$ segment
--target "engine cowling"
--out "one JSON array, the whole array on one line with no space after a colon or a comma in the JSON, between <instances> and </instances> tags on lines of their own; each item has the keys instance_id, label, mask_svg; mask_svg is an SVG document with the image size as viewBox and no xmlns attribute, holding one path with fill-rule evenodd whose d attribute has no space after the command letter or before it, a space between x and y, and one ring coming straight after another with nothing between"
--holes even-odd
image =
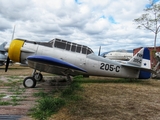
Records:
<instances>
[{"instance_id":1,"label":"engine cowling","mask_svg":"<svg viewBox=\"0 0 160 120\"><path fill-rule=\"evenodd\" d=\"M8 50L8 55L11 60L15 62L20 62L21 58L20 60L21 54L21 47L23 46L24 42L24 40L15 39L13 40L12 41Z\"/></svg>"}]
</instances>

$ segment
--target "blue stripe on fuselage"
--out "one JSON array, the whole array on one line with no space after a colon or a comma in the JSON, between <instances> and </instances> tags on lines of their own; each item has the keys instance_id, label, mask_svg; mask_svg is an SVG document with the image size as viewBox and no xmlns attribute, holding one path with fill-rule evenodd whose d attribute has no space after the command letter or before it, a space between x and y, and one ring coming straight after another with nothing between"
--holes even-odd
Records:
<instances>
[{"instance_id":1,"label":"blue stripe on fuselage","mask_svg":"<svg viewBox=\"0 0 160 120\"><path fill-rule=\"evenodd\" d=\"M84 72L87 72L85 70L74 65L64 61L60 59L55 58L46 56L29 56L27 59L34 62L46 64L58 66L62 67L69 68L77 70Z\"/></svg>"}]
</instances>

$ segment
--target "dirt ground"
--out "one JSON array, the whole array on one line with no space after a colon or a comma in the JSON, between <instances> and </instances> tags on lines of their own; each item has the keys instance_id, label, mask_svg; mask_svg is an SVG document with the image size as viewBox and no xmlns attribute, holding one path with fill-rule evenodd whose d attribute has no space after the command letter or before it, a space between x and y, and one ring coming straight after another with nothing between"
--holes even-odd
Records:
<instances>
[{"instance_id":1,"label":"dirt ground","mask_svg":"<svg viewBox=\"0 0 160 120\"><path fill-rule=\"evenodd\" d=\"M139 82L131 81L112 80L110 79L95 77L91 77L90 80L81 82L84 89L82 93L83 100L78 102L76 105L71 105L63 108L57 113L52 116L49 120L78 120L76 119L83 120L130 120L160 120L160 80L152 80L152 79ZM30 108L34 106L37 98L33 97L33 93L43 89L43 90L50 91L56 88L50 84L51 77L50 74L43 74L48 77L44 77L45 81L37 84L36 88L28 89L24 89L22 83L25 76L30 76L33 69L11 66L7 73L4 72L4 67L0 67L0 91L1 95L4 94L2 100L6 101L8 100L12 101L12 105L0 105L0 115L17 115L19 116L18 120L34 120L27 115ZM13 96L20 92L19 97L23 99L16 104L11 96ZM8 85L6 84L17 80L20 81L18 85ZM101 82L97 81L100 80Z\"/></svg>"},{"instance_id":2,"label":"dirt ground","mask_svg":"<svg viewBox=\"0 0 160 120\"><path fill-rule=\"evenodd\" d=\"M23 79L28 76L31 76L33 70L27 67L20 67L17 65L15 66L10 66L10 67L7 72L3 71L5 66L0 67L0 96L4 95L0 99L4 102L11 102L11 104L9 105L0 105L0 120L4 117L4 118L8 120L12 115L17 115L13 117L15 118L13 119L24 120L30 120L34 119L28 116L28 111L35 105L35 101L38 99L33 96L33 93L37 92L41 90L49 91L53 89L54 89L54 87L50 85L49 79L44 82L38 83L36 86L36 88L30 88L28 89L24 88L23 83ZM43 73L43 74L48 76L49 74L47 74ZM5 115L9 115L10 116L5 116ZM47 77L47 78L48 79L50 77ZM43 78L46 79L46 77ZM18 114L18 118L17 116ZM15 83L17 84L14 84ZM14 97L15 96L17 97Z\"/></svg>"}]
</instances>

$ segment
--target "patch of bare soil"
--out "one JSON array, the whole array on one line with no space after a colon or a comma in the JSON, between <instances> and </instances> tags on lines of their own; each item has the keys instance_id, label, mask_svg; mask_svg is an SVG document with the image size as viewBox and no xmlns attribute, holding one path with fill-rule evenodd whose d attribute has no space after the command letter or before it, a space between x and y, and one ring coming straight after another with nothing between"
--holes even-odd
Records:
<instances>
[{"instance_id":1,"label":"patch of bare soil","mask_svg":"<svg viewBox=\"0 0 160 120\"><path fill-rule=\"evenodd\" d=\"M35 93L41 91L51 91L56 88L51 84L51 80L53 80L53 76L48 76L49 74L43 73L41 74L47 75L47 77L44 76L44 81L42 82L37 83L36 88L27 88L29 89L24 88L23 83L23 79L28 76L31 76L32 71L33 70L27 67L22 67L15 65L17 66L10 66L7 72L3 71L5 66L0 67L0 118L1 120L1 116L6 118L6 117L10 118L10 116L14 115L18 115L20 120L31 120L33 119L29 116L28 115L29 111L36 103L35 101L39 98L34 97L33 93Z\"/></svg>"},{"instance_id":2,"label":"patch of bare soil","mask_svg":"<svg viewBox=\"0 0 160 120\"><path fill-rule=\"evenodd\" d=\"M53 85L53 81L52 83L53 77L48 77L50 76L44 77L44 79L45 81L37 83L36 87L34 88L24 88L23 84L21 80L21 79L26 76L13 78L9 76L5 76L3 80L5 79L6 81L4 82L3 83L1 78L0 81L2 83L0 86L0 118L1 120L1 116L7 115L11 116L14 115L18 115L20 116L19 120L32 120L34 119L27 115L30 113L30 109L34 107L36 104L36 100L38 100L38 98L36 97L34 97L33 93L37 93L41 91L46 92L50 92L54 89L57 89L57 86ZM17 81L19 82L14 82Z\"/></svg>"}]
</instances>

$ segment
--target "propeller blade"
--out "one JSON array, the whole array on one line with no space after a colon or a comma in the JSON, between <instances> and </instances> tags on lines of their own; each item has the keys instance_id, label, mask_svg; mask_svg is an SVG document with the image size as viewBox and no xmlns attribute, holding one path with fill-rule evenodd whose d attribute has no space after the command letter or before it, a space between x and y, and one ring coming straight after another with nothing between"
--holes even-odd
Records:
<instances>
[{"instance_id":1,"label":"propeller blade","mask_svg":"<svg viewBox=\"0 0 160 120\"><path fill-rule=\"evenodd\" d=\"M7 72L10 61L10 58L8 56L7 58L5 70L5 72Z\"/></svg>"},{"instance_id":2,"label":"propeller blade","mask_svg":"<svg viewBox=\"0 0 160 120\"><path fill-rule=\"evenodd\" d=\"M16 26L15 24L13 29L11 41L14 39L15 28Z\"/></svg>"},{"instance_id":3,"label":"propeller blade","mask_svg":"<svg viewBox=\"0 0 160 120\"><path fill-rule=\"evenodd\" d=\"M99 50L98 56L100 56L101 51L101 47L100 45Z\"/></svg>"},{"instance_id":4,"label":"propeller blade","mask_svg":"<svg viewBox=\"0 0 160 120\"><path fill-rule=\"evenodd\" d=\"M5 68L5 72L7 72L10 61L10 59L8 55ZM16 26L15 24L13 29L11 41L14 39L15 28ZM9 48L8 49L9 51Z\"/></svg>"}]
</instances>

